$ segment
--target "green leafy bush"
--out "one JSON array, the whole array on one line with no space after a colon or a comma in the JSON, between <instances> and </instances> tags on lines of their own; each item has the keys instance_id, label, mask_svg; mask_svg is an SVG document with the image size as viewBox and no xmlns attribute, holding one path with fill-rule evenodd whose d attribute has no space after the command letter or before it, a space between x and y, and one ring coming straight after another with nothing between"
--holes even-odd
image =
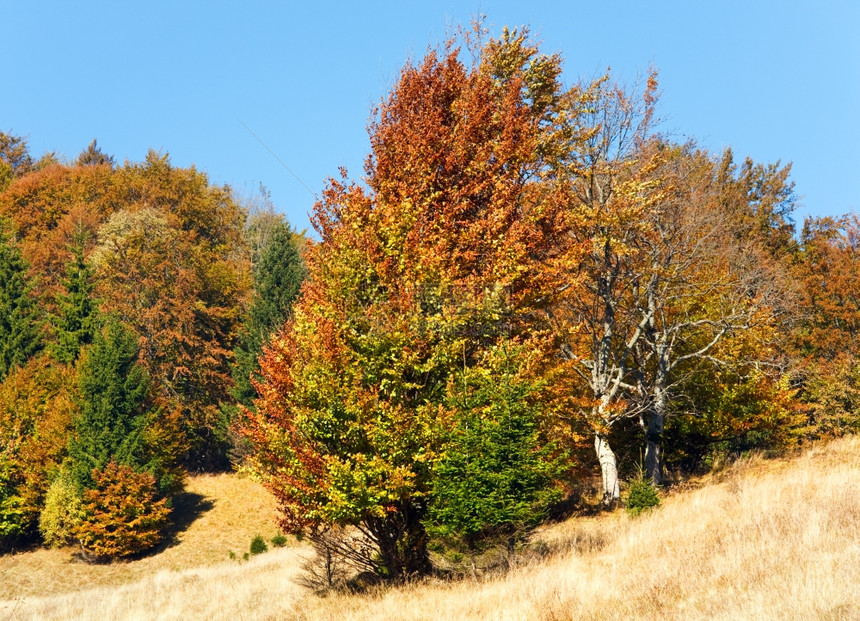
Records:
<instances>
[{"instance_id":1,"label":"green leafy bush","mask_svg":"<svg viewBox=\"0 0 860 621\"><path fill-rule=\"evenodd\" d=\"M264 539L261 535L256 535L252 540L250 546L250 553L253 555L257 555L265 552L269 549Z\"/></svg>"},{"instance_id":2,"label":"green leafy bush","mask_svg":"<svg viewBox=\"0 0 860 621\"><path fill-rule=\"evenodd\" d=\"M271 542L274 546L279 548L285 546L287 542L287 537L280 533L271 538Z\"/></svg>"}]
</instances>

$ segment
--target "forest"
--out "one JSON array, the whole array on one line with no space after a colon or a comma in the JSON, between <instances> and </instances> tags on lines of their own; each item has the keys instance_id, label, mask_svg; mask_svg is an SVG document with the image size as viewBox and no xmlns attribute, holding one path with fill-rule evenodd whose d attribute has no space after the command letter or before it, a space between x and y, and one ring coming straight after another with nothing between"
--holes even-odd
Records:
<instances>
[{"instance_id":1,"label":"forest","mask_svg":"<svg viewBox=\"0 0 860 621\"><path fill-rule=\"evenodd\" d=\"M73 160L31 153L24 136L0 134L0 552L37 545L74 547L90 563L137 557L158 546L187 474L236 469L264 484L277 499L282 532L308 538L323 554L335 552L368 577L395 582L434 572L440 554L470 562L491 548L514 556L536 528L590 499L603 510L646 508L674 483L756 449L777 456L803 445L860 431L860 221L856 214L793 221L798 199L788 164L743 160L661 132L658 72L650 71L638 84L618 84L611 74L572 83L564 80L561 56L543 54L526 29L503 30L497 39L464 33L407 65L370 115L370 149L361 178L335 175L313 207L313 233L297 232L276 212L264 189L249 198L151 150L142 162L117 162L94 141Z\"/></svg>"}]
</instances>

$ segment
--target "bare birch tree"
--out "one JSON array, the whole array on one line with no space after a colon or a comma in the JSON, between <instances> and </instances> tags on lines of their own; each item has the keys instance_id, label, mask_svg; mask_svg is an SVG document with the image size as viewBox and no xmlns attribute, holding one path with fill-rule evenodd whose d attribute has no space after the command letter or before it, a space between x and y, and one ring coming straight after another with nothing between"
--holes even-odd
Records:
<instances>
[{"instance_id":1,"label":"bare birch tree","mask_svg":"<svg viewBox=\"0 0 860 621\"><path fill-rule=\"evenodd\" d=\"M768 365L771 350L766 342L761 343L754 360L733 358L718 352L723 341L741 333L767 340L788 294L778 266L772 261L762 239L744 235L738 224L736 209L729 209L720 199L721 194L716 175L718 163L692 145L671 147L656 142L648 148L664 151L663 164L654 174L663 188L662 201L649 212L648 234L638 238L641 273L631 276L638 285L637 310L643 332L635 345L635 363L638 385L640 422L646 434L645 468L647 476L657 484L663 481L662 436L669 406L686 368L703 364L721 366Z\"/></svg>"},{"instance_id":2,"label":"bare birch tree","mask_svg":"<svg viewBox=\"0 0 860 621\"><path fill-rule=\"evenodd\" d=\"M609 431L620 419L636 415L636 403L627 396L635 389L633 355L647 325L647 320L639 316L636 302L638 282L630 276L639 272L641 237L647 234L648 213L661 199L660 190L652 176L661 154L642 150L652 119L657 87L655 75L650 75L640 101L620 87L601 79L584 89L573 89L563 119L574 125L569 134L575 137L558 171L559 199L566 201L569 218L565 243L575 256L567 256L568 285L561 288L547 315L563 341L562 354L572 363L589 396L581 410L593 434L596 455L601 468L604 504L611 505L620 499L616 457L609 443Z\"/></svg>"}]
</instances>

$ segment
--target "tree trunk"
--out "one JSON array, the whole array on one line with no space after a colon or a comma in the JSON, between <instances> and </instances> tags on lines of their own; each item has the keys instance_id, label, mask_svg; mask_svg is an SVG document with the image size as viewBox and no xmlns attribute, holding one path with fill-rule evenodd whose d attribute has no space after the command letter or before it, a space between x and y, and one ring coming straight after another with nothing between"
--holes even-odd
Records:
<instances>
[{"instance_id":1,"label":"tree trunk","mask_svg":"<svg viewBox=\"0 0 860 621\"><path fill-rule=\"evenodd\" d=\"M663 427L663 417L653 412L649 414L648 427L646 434L646 444L645 463L646 477L652 481L655 485L661 485L663 482L663 460L661 444L661 438Z\"/></svg>"},{"instance_id":2,"label":"tree trunk","mask_svg":"<svg viewBox=\"0 0 860 621\"><path fill-rule=\"evenodd\" d=\"M615 454L611 449L608 442L608 438L602 434L595 434L595 448L597 457L601 468L603 487L603 504L606 506L614 506L620 499L620 492Z\"/></svg>"},{"instance_id":3,"label":"tree trunk","mask_svg":"<svg viewBox=\"0 0 860 621\"><path fill-rule=\"evenodd\" d=\"M372 533L379 552L379 556L387 578L393 581L402 581L412 576L428 574L432 572L432 566L427 549L427 536L421 520L420 512L414 507L405 502L399 509L382 518L370 518L364 521L368 531Z\"/></svg>"},{"instance_id":4,"label":"tree trunk","mask_svg":"<svg viewBox=\"0 0 860 621\"><path fill-rule=\"evenodd\" d=\"M663 471L662 438L666 410L665 373L660 372L656 378L653 393L653 402L648 414L648 424L646 432L646 443L645 464L646 476L656 485L661 485L663 481Z\"/></svg>"}]
</instances>

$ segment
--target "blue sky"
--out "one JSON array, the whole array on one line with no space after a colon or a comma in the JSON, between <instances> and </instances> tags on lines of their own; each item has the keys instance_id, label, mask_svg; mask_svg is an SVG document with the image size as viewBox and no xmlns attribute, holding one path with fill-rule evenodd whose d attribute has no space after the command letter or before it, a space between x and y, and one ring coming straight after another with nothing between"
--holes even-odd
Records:
<instances>
[{"instance_id":1,"label":"blue sky","mask_svg":"<svg viewBox=\"0 0 860 621\"><path fill-rule=\"evenodd\" d=\"M370 107L389 91L406 59L421 57L429 45L442 41L449 29L483 13L493 35L504 25L529 25L547 51L563 54L566 82L592 77L611 67L616 78L631 81L653 64L660 70L662 128L681 140L693 137L715 152L731 145L739 160L748 155L760 162L793 161L793 178L803 204L794 217L800 223L806 215L837 215L860 207L860 2L826 1L544 2L477 0L466 2L159 2L56 2L7 0L2 7L3 35L0 39L4 75L0 92L0 129L28 137L33 154L51 150L72 158L94 138L119 161L143 159L149 147L168 152L176 166L195 165L217 183L229 183L245 194L254 192L260 182L267 186L276 205L297 228L306 228L314 197L241 125L245 122L315 194L342 164L358 178L368 149L366 128Z\"/></svg>"}]
</instances>

